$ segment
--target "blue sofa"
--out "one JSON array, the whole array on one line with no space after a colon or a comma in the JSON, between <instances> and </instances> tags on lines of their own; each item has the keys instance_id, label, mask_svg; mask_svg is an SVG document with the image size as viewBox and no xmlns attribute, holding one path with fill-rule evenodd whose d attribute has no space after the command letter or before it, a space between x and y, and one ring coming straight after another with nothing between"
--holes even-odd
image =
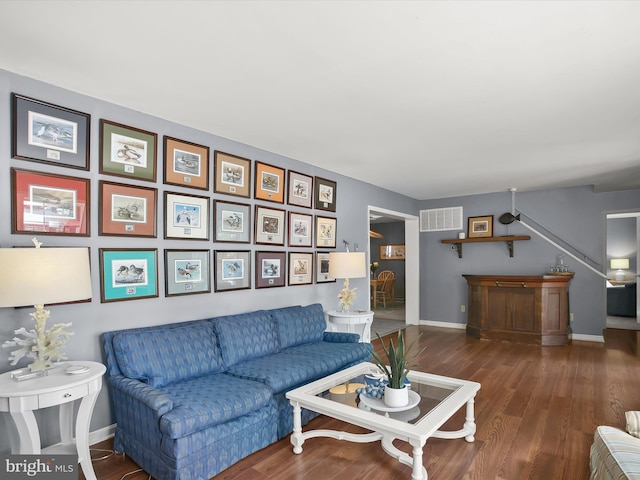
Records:
<instances>
[{"instance_id":1,"label":"blue sofa","mask_svg":"<svg viewBox=\"0 0 640 480\"><path fill-rule=\"evenodd\" d=\"M209 479L239 460L291 433L293 425L292 407L284 396L287 391L345 368L370 359L372 347L367 343L359 343L357 334L325 332L326 324L322 305L313 304L252 312L194 321L108 332L103 335L107 380L117 423L113 449L126 454L155 479L198 480ZM305 409L302 422L307 424L316 414Z\"/></svg>"}]
</instances>

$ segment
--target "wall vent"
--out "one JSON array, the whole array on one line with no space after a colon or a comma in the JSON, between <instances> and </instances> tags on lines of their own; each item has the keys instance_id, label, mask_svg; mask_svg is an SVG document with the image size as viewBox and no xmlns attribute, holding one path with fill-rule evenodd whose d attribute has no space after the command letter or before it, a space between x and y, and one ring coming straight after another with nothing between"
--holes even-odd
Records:
<instances>
[{"instance_id":1,"label":"wall vent","mask_svg":"<svg viewBox=\"0 0 640 480\"><path fill-rule=\"evenodd\" d=\"M439 231L454 230L463 230L463 206L455 207L421 210L420 213L420 231L423 232Z\"/></svg>"}]
</instances>

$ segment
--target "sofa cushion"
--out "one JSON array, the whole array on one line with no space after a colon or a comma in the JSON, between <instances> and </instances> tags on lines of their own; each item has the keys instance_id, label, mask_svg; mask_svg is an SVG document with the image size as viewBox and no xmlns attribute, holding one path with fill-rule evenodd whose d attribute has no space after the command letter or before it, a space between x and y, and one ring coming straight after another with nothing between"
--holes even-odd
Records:
<instances>
[{"instance_id":1,"label":"sofa cushion","mask_svg":"<svg viewBox=\"0 0 640 480\"><path fill-rule=\"evenodd\" d=\"M160 418L160 429L162 433L174 439L183 437L211 426L224 423L255 411L269 404L272 398L272 394L269 388L260 383L246 380L222 373L216 373L167 385L158 389L170 397L175 407Z\"/></svg>"},{"instance_id":2,"label":"sofa cushion","mask_svg":"<svg viewBox=\"0 0 640 480\"><path fill-rule=\"evenodd\" d=\"M145 382L152 386L157 387L181 380L222 371L224 366L220 350L217 344L212 325L207 321L198 321L183 325L173 325L169 327L162 327L117 332L113 338L114 352L120 369L125 376Z\"/></svg>"},{"instance_id":3,"label":"sofa cushion","mask_svg":"<svg viewBox=\"0 0 640 480\"><path fill-rule=\"evenodd\" d=\"M365 361L370 361L371 357L372 345L368 343L346 343L346 344L327 342L318 342L314 343L299 345L284 350L283 353L294 355L297 357L306 357L311 359L318 364L323 372L331 373L353 364Z\"/></svg>"},{"instance_id":4,"label":"sofa cushion","mask_svg":"<svg viewBox=\"0 0 640 480\"><path fill-rule=\"evenodd\" d=\"M314 358L289 354L277 353L259 358L245 361L229 367L227 373L241 378L260 382L266 385L275 393L279 393L312 381L333 372L324 368L323 362L319 362Z\"/></svg>"},{"instance_id":5,"label":"sofa cushion","mask_svg":"<svg viewBox=\"0 0 640 480\"><path fill-rule=\"evenodd\" d=\"M213 319L214 328L217 333L224 361L228 367L244 360L255 358L274 353L280 350L279 342L275 324L268 311L257 311L248 313L220 317Z\"/></svg>"},{"instance_id":6,"label":"sofa cushion","mask_svg":"<svg viewBox=\"0 0 640 480\"><path fill-rule=\"evenodd\" d=\"M326 329L326 322L322 305L320 304L314 304L303 307L299 306L289 307L271 310L271 314L277 326L280 342L280 347L284 349L293 346L308 343L322 341L323 337L323 333Z\"/></svg>"}]
</instances>

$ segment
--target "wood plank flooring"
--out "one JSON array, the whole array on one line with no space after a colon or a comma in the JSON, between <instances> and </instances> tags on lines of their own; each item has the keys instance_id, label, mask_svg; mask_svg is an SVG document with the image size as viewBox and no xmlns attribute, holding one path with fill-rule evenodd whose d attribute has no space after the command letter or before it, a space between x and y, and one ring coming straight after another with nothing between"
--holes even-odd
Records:
<instances>
[{"instance_id":1,"label":"wood plank flooring","mask_svg":"<svg viewBox=\"0 0 640 480\"><path fill-rule=\"evenodd\" d=\"M589 477L588 456L596 426L604 424L625 428L624 411L640 409L640 358L638 354L640 332L609 329L605 331L605 344L575 341L568 346L550 347L525 346L470 338L461 330L411 326L405 329L408 341L418 338L416 353L427 347L416 361L418 370L476 381L482 385L475 402L477 430L474 444L461 440L429 439L425 447L423 460L430 480L507 480L540 479L584 480ZM358 444L324 438L306 440L302 454L295 455L287 438L255 453L216 476L215 480L340 480L409 479L412 471L387 455L378 443ZM117 480L138 466L120 454L105 460L93 462L98 480ZM363 430L326 417L318 417L304 428L325 428L359 432ZM443 428L456 431L464 421L464 407ZM112 439L94 446L98 448L112 448ZM137 480L148 477L141 473L126 478Z\"/></svg>"}]
</instances>

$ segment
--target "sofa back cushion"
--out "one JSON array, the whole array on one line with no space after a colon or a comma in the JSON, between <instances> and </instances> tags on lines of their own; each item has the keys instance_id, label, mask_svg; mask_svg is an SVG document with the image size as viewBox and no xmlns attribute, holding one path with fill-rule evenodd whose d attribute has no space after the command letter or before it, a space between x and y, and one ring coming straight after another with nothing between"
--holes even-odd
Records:
<instances>
[{"instance_id":1,"label":"sofa back cushion","mask_svg":"<svg viewBox=\"0 0 640 480\"><path fill-rule=\"evenodd\" d=\"M276 327L270 314L266 311L257 311L241 314L219 317L212 320L217 334L225 365L230 366L242 361L278 352L280 348Z\"/></svg>"},{"instance_id":2,"label":"sofa back cushion","mask_svg":"<svg viewBox=\"0 0 640 480\"><path fill-rule=\"evenodd\" d=\"M306 306L295 306L271 310L271 313L276 323L278 330L281 348L283 349L302 344L309 343L318 342L323 340L323 333L326 329L326 322L322 305L320 304L313 304Z\"/></svg>"},{"instance_id":3,"label":"sofa back cushion","mask_svg":"<svg viewBox=\"0 0 640 480\"><path fill-rule=\"evenodd\" d=\"M125 376L142 381L156 387L164 386L177 381L225 370L223 360L211 322L203 320L182 325L178 324L121 331L113 335L113 347L119 368Z\"/></svg>"}]
</instances>

